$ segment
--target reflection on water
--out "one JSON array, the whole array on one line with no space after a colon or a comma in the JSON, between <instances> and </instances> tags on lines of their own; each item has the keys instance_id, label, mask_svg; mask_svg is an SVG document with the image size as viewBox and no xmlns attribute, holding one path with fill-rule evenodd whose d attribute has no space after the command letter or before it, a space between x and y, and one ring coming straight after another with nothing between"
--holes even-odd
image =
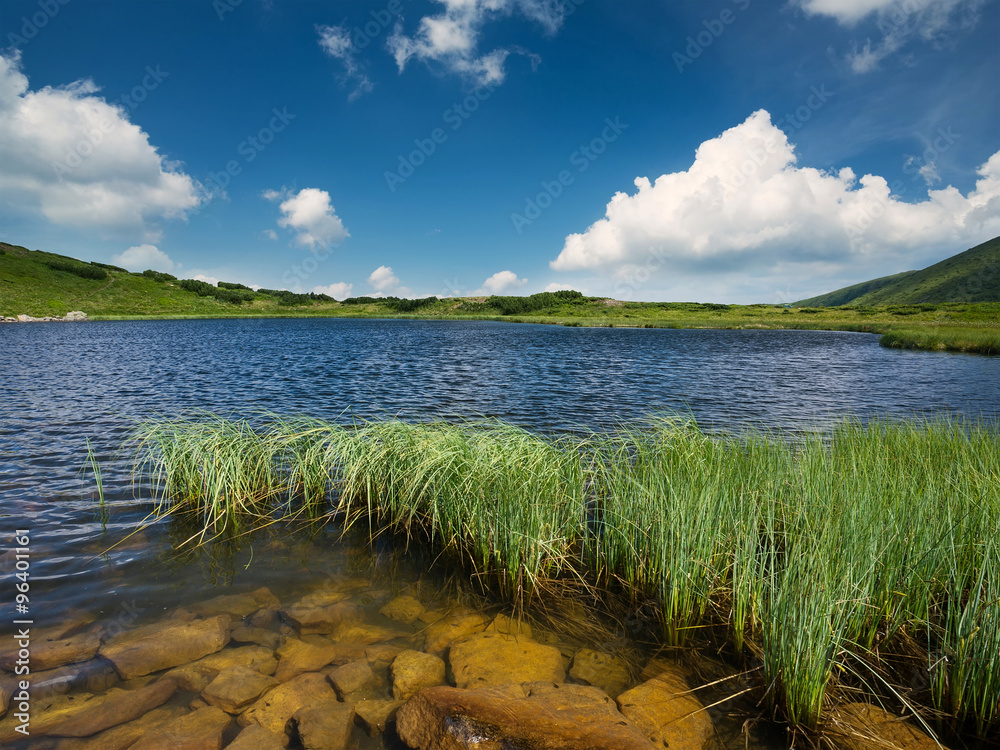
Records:
<instances>
[{"instance_id":1,"label":"reflection on water","mask_svg":"<svg viewBox=\"0 0 1000 750\"><path fill-rule=\"evenodd\" d=\"M194 409L246 415L262 410L347 420L352 418L494 416L540 431L602 429L664 411L691 413L703 424L720 428L760 425L791 430L820 428L844 416L943 414L995 420L1000 412L1000 359L881 349L873 335L834 332L699 331L564 328L482 323L316 320L240 320L0 326L0 493L5 541L16 527L31 529L32 614L40 624L59 622L74 610L113 620L127 604L151 618L227 587L291 591L309 576L374 576L377 586L392 588L425 581L429 560L394 555L387 540L377 547L337 542L339 530L328 527L290 532L273 528L222 544L175 550L193 531L178 523L160 523L129 536L150 510L147 487L133 484L128 462L118 451L133 419ZM99 509L86 459L88 438L104 469L105 510ZM14 616L9 596L0 605L3 628ZM0 556L0 573L9 578L14 562L10 553Z\"/></svg>"}]
</instances>

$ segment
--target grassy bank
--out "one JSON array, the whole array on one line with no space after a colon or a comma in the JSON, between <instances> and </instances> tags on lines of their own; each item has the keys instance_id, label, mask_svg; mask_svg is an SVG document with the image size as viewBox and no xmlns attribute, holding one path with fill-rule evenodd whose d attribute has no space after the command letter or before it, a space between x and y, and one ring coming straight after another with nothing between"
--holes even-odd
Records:
<instances>
[{"instance_id":1,"label":"grassy bank","mask_svg":"<svg viewBox=\"0 0 1000 750\"><path fill-rule=\"evenodd\" d=\"M791 440L774 434L706 435L692 422L666 420L587 437L548 439L496 421L465 424L379 422L348 427L307 419L266 419L257 424L212 417L146 422L135 434L137 470L152 477L160 492L160 511L197 513L209 534L273 513L278 506L370 525L373 534L398 533L471 567L496 595L509 599L543 595L552 582L569 578L603 591L622 590L657 603L662 643L676 647L715 639L738 664L761 664L760 696L796 726L821 730L825 715L839 698L859 691L955 731L995 732L1000 711L1000 435L985 427L937 423L844 423L829 434Z\"/></svg>"},{"instance_id":2,"label":"grassy bank","mask_svg":"<svg viewBox=\"0 0 1000 750\"><path fill-rule=\"evenodd\" d=\"M95 320L186 319L195 318L377 318L447 320L483 320L595 327L843 330L882 334L900 334L881 343L907 341L909 347L993 354L1000 319L1000 304L993 302L882 305L877 307L855 304L839 307L769 304L736 305L676 302L634 302L587 296L574 291L547 292L523 297L501 296L408 299L360 297L339 301L325 295L289 293L281 290L251 289L241 284L220 282L218 286L151 271L135 273L107 264L86 263L66 256L0 243L0 316L61 316L79 309Z\"/></svg>"},{"instance_id":3,"label":"grassy bank","mask_svg":"<svg viewBox=\"0 0 1000 750\"><path fill-rule=\"evenodd\" d=\"M995 355L1000 354L1000 327L993 328L967 329L943 329L935 328L894 330L880 336L880 345L889 348L926 350L931 351L949 351Z\"/></svg>"}]
</instances>

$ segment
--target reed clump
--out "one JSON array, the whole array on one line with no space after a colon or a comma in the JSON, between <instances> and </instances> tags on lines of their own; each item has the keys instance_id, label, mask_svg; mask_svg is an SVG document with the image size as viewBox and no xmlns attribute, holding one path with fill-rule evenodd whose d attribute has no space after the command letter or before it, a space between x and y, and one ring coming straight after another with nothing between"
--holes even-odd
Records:
<instances>
[{"instance_id":1,"label":"reed clump","mask_svg":"<svg viewBox=\"0 0 1000 750\"><path fill-rule=\"evenodd\" d=\"M157 486L161 512L195 512L208 530L235 527L244 519L284 512L329 513L346 524L368 523L372 534L395 533L468 563L493 592L511 601L543 592L548 582L569 577L598 591L624 588L658 603L662 640L680 647L708 632L723 633L734 658L760 661L763 696L796 727L820 728L841 683L860 686L955 731L996 732L1000 718L1000 434L985 425L942 422L844 422L826 433L792 437L773 433L707 434L691 420L662 419L600 435L547 438L498 421L410 423L394 420L345 426L316 420L265 418L253 423L204 415L189 419L149 421L134 434L137 465ZM892 683L894 643L918 644L925 688Z\"/></svg>"}]
</instances>

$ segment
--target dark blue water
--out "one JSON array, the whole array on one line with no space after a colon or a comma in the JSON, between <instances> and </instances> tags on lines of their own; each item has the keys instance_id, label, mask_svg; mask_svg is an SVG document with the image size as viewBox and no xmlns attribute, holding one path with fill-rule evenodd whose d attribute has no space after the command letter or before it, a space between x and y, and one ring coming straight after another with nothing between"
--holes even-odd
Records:
<instances>
[{"instance_id":1,"label":"dark blue water","mask_svg":"<svg viewBox=\"0 0 1000 750\"><path fill-rule=\"evenodd\" d=\"M169 550L185 536L175 526L161 524L109 551L150 509L143 484L133 487L126 460L116 453L132 420L197 408L242 415L264 410L332 418L496 416L541 431L607 427L665 411L690 413L704 424L719 428L758 425L794 430L821 428L846 415L945 415L996 420L1000 414L1000 358L899 351L880 348L874 335L837 332L595 329L474 322L302 320L249 320L241 321L170 321L0 325L0 554L10 549L15 527L32 530L33 612L41 619L59 619L72 607L113 615L123 602L136 600L161 609L214 585L253 580L278 585L304 562L316 570L346 565L327 537L297 540L265 565L262 544L241 548L228 559ZM92 474L85 470L88 439L105 470L106 516L99 513ZM5 596L0 605L0 628L11 620L13 560L9 554L0 557Z\"/></svg>"}]
</instances>

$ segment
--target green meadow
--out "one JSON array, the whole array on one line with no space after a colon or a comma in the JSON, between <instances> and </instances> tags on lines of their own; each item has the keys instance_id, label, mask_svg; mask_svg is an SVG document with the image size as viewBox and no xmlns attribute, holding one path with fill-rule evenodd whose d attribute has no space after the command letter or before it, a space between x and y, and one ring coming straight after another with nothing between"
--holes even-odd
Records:
<instances>
[{"instance_id":1,"label":"green meadow","mask_svg":"<svg viewBox=\"0 0 1000 750\"><path fill-rule=\"evenodd\" d=\"M574 291L545 292L524 297L504 296L412 299L360 297L337 301L325 295L250 288L240 284L221 282L218 286L152 271L135 274L108 264L87 263L69 257L0 243L0 316L61 316L78 309L96 320L292 317L478 320L597 327L843 330L883 334L882 345L904 348L995 354L1000 350L1000 302L982 302L864 305L855 303L834 307L775 304L732 305L707 303L625 301L599 297L589 297Z\"/></svg>"},{"instance_id":2,"label":"green meadow","mask_svg":"<svg viewBox=\"0 0 1000 750\"><path fill-rule=\"evenodd\" d=\"M944 731L982 736L997 729L1000 712L1000 437L992 426L939 422L843 422L828 433L793 435L756 431L709 435L691 420L659 419L601 434L548 437L495 421L457 423L384 421L346 426L312 419L266 416L252 422L205 415L144 422L130 440L138 475L153 480L160 514L194 516L202 539L247 530L260 521L298 513L422 544L480 582L489 594L518 604L555 595L563 584L587 589L601 599L652 603L657 611L658 641L666 648L712 647L753 678L759 701L796 728L820 733L835 702L860 694Z\"/></svg>"}]
</instances>

